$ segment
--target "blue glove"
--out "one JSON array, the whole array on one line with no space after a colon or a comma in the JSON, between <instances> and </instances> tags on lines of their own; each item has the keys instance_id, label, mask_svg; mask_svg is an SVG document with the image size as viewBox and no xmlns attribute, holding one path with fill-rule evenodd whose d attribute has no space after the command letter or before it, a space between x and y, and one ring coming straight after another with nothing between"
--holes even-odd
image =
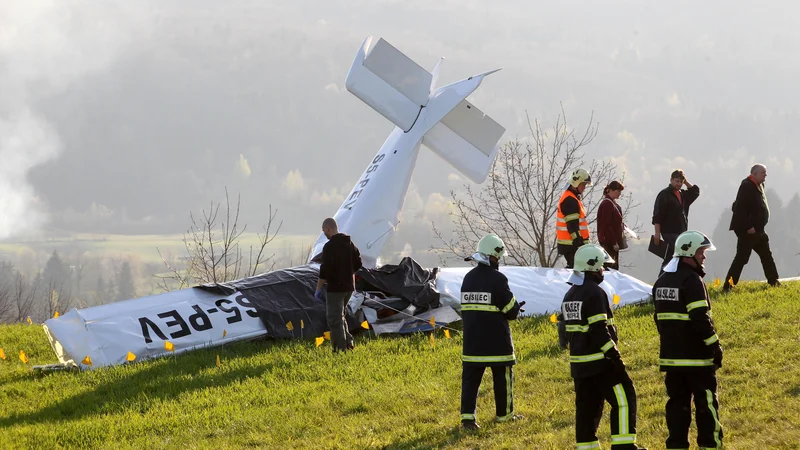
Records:
<instances>
[{"instance_id":1,"label":"blue glove","mask_svg":"<svg viewBox=\"0 0 800 450\"><path fill-rule=\"evenodd\" d=\"M319 290L316 290L314 295L315 299L318 303L323 303L325 302L324 293L322 290L318 289Z\"/></svg>"}]
</instances>

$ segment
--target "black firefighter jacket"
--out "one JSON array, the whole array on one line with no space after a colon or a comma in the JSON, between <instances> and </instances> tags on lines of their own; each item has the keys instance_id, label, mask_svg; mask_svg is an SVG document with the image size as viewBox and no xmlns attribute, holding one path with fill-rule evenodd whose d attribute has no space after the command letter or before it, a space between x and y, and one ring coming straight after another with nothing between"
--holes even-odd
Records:
<instances>
[{"instance_id":1,"label":"black firefighter jacket","mask_svg":"<svg viewBox=\"0 0 800 450\"><path fill-rule=\"evenodd\" d=\"M587 273L583 285L573 285L566 294L562 302L562 313L569 341L571 374L573 378L582 378L594 376L614 369L613 362L620 359L620 354L616 346L618 338L612 311L609 304L606 292L599 286L598 281L593 274Z\"/></svg>"},{"instance_id":2,"label":"black firefighter jacket","mask_svg":"<svg viewBox=\"0 0 800 450\"><path fill-rule=\"evenodd\" d=\"M720 344L711 316L711 306L706 288L701 276L696 269L684 263L680 263L675 273L664 272L655 283L652 291L655 304L655 321L660 337L660 371L682 371L715 370L714 360L715 352Z\"/></svg>"},{"instance_id":3,"label":"black firefighter jacket","mask_svg":"<svg viewBox=\"0 0 800 450\"><path fill-rule=\"evenodd\" d=\"M464 364L491 366L509 366L515 364L515 356L511 333L508 321L518 318L520 307L509 287L507 277L490 266L480 263L464 276L461 289L461 301L463 328L463 345L462 360Z\"/></svg>"}]
</instances>

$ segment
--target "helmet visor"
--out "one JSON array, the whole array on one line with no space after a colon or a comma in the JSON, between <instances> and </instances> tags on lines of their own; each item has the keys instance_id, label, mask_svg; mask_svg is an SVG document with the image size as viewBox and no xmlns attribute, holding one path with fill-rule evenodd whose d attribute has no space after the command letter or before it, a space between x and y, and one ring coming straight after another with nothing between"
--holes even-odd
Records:
<instances>
[{"instance_id":1,"label":"helmet visor","mask_svg":"<svg viewBox=\"0 0 800 450\"><path fill-rule=\"evenodd\" d=\"M712 251L716 250L716 248L712 242L706 237L702 243L701 242L700 248L706 247L704 248L708 249L705 251Z\"/></svg>"}]
</instances>

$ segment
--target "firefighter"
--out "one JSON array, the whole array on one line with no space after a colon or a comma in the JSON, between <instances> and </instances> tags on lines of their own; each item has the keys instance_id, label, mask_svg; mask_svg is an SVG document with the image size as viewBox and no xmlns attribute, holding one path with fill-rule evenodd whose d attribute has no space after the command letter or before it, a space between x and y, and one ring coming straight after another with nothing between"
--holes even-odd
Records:
<instances>
[{"instance_id":1,"label":"firefighter","mask_svg":"<svg viewBox=\"0 0 800 450\"><path fill-rule=\"evenodd\" d=\"M585 210L582 200L582 196L587 186L592 183L589 173L584 168L578 168L571 174L570 185L564 192L559 200L556 218L556 232L558 253L565 256L567 268L573 268L575 251L589 241L589 228Z\"/></svg>"},{"instance_id":2,"label":"firefighter","mask_svg":"<svg viewBox=\"0 0 800 450\"><path fill-rule=\"evenodd\" d=\"M601 246L594 244L586 244L578 249L575 255L574 271L569 281L572 285L563 299L561 310L565 322L570 351L570 363L571 375L574 379L576 414L576 449L599 449L600 445L596 433L603 411L604 402L610 403L611 449L640 449L636 444L636 420L637 404L635 388L616 345L618 337L608 296L600 285L603 281L603 264L615 262Z\"/></svg>"},{"instance_id":3,"label":"firefighter","mask_svg":"<svg viewBox=\"0 0 800 450\"><path fill-rule=\"evenodd\" d=\"M669 435L665 446L669 449L689 449L688 433L691 421L691 405L693 396L696 413L697 433L697 445L701 448L712 449L721 448L723 433L719 418L716 372L722 365L722 348L711 317L711 305L703 278L704 270L705 252L715 250L714 244L703 233L696 231L686 231L678 236L675 243L674 258L664 267L664 272L654 284L653 293L655 304L655 321L660 337L660 370L666 372L665 383L669 399L666 404L666 418Z\"/></svg>"},{"instance_id":4,"label":"firefighter","mask_svg":"<svg viewBox=\"0 0 800 450\"><path fill-rule=\"evenodd\" d=\"M588 172L582 168L577 168L570 177L570 185L559 199L556 218L556 233L558 254L564 255L566 262L566 267L571 269L574 265L574 255L578 248L589 241L589 230L586 211L582 202L582 195L588 185L591 185L591 178ZM559 316L558 328L559 344L562 349L567 349L566 331L565 333L563 318Z\"/></svg>"},{"instance_id":5,"label":"firefighter","mask_svg":"<svg viewBox=\"0 0 800 450\"><path fill-rule=\"evenodd\" d=\"M475 260L478 265L465 275L461 288L461 303L463 330L461 415L462 427L466 430L475 430L480 428L476 420L476 405L479 388L485 369L490 366L493 375L496 413L496 421L501 422L523 418L514 414L513 393L513 368L515 357L511 333L508 321L518 318L521 306L526 302L518 303L509 287L507 278L499 270L499 262L505 252L504 243L497 235L489 234L481 239L477 246L477 253L465 260Z\"/></svg>"}]
</instances>

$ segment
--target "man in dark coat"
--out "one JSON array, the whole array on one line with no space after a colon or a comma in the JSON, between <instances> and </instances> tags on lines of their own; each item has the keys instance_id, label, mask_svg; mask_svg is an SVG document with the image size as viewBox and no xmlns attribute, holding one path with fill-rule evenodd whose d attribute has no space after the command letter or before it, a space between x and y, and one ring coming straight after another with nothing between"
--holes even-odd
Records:
<instances>
[{"instance_id":1,"label":"man in dark coat","mask_svg":"<svg viewBox=\"0 0 800 450\"><path fill-rule=\"evenodd\" d=\"M764 228L768 222L770 213L765 192L764 184L767 174L766 167L760 163L751 167L750 176L741 181L735 201L732 206L733 214L729 229L735 232L738 239L736 254L726 275L723 290L727 292L738 282L743 268L749 261L750 256L753 250L759 255L766 278L769 284L773 286L780 286L777 269L769 245L769 238Z\"/></svg>"},{"instance_id":2,"label":"man in dark coat","mask_svg":"<svg viewBox=\"0 0 800 450\"><path fill-rule=\"evenodd\" d=\"M690 205L698 198L700 193L699 186L689 183L682 170L678 169L671 174L670 185L658 193L655 201L652 222L654 226L653 240L657 246L663 238L667 245L666 251L663 257L662 267L672 259L675 241L678 235L688 230L688 217ZM680 188L686 186L685 191Z\"/></svg>"},{"instance_id":3,"label":"man in dark coat","mask_svg":"<svg viewBox=\"0 0 800 450\"><path fill-rule=\"evenodd\" d=\"M315 298L321 303L326 299L322 288L327 284L326 314L334 352L339 351L350 350L354 348L354 340L348 329L345 317L345 309L355 289L355 283L354 274L362 267L362 260L359 250L351 240L350 236L339 232L336 221L332 218L328 218L323 221L322 231L329 240L323 248L319 277Z\"/></svg>"}]
</instances>

